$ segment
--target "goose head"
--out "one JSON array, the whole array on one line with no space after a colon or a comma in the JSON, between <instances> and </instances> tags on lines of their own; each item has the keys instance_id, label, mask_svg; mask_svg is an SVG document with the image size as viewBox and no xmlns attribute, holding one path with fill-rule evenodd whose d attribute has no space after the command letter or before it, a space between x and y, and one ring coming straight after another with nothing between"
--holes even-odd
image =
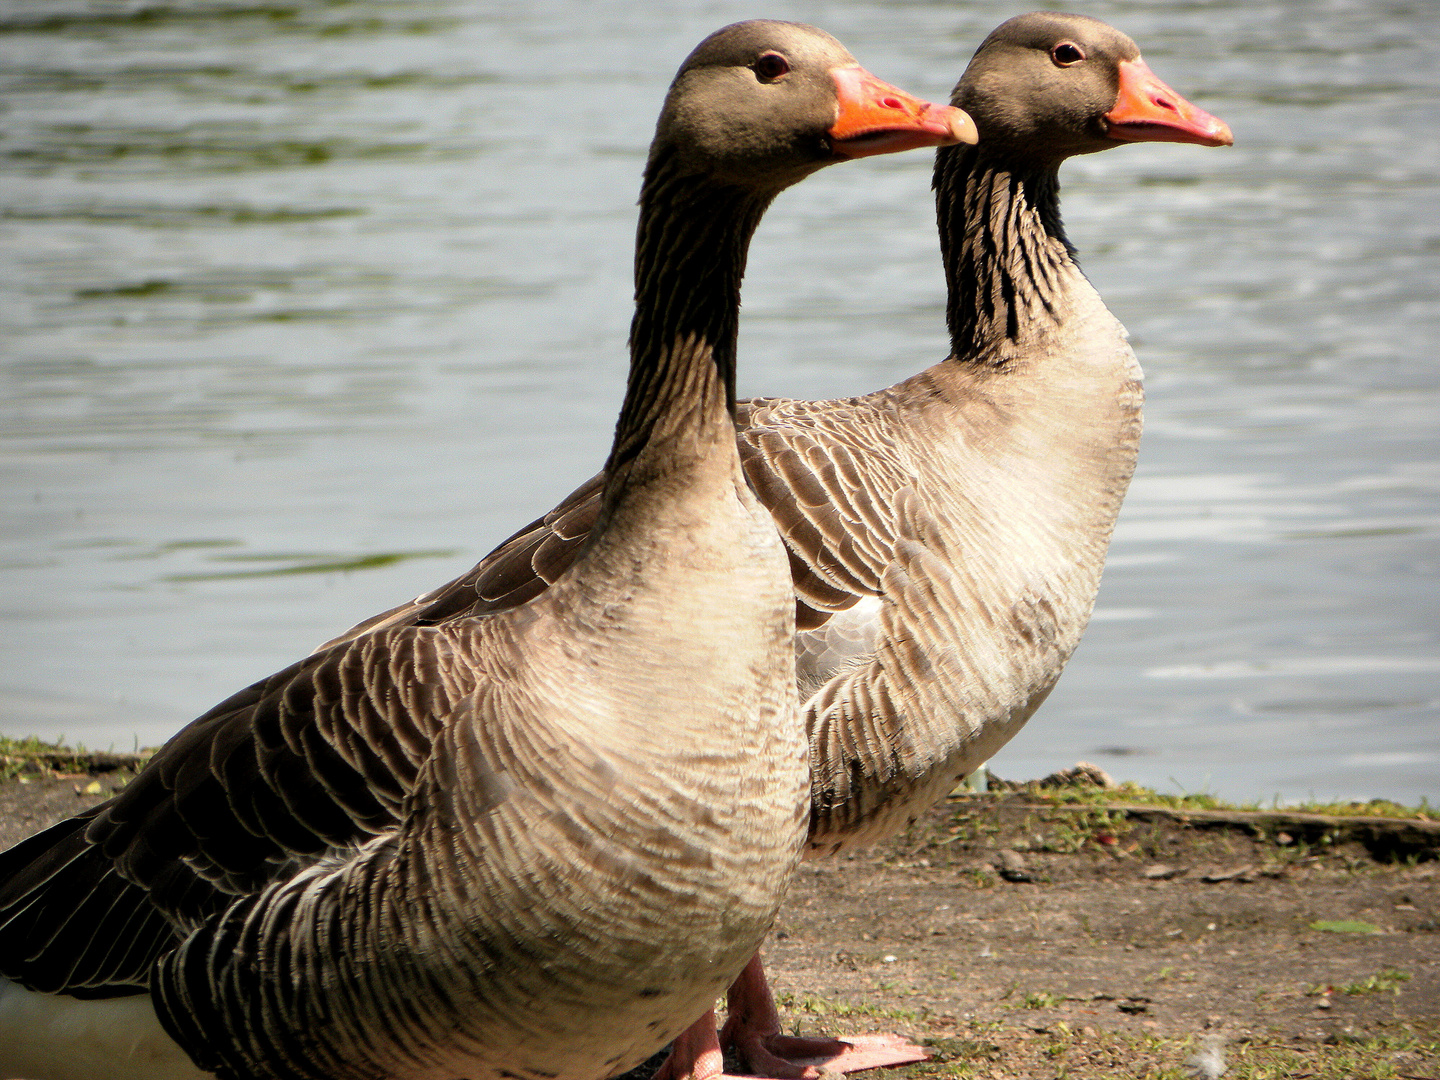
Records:
<instances>
[{"instance_id":1,"label":"goose head","mask_svg":"<svg viewBox=\"0 0 1440 1080\"><path fill-rule=\"evenodd\" d=\"M726 26L703 41L684 62L668 94L651 153L652 166L658 154L674 153L686 172L705 174L718 183L779 191L828 164L842 160L923 147L976 141L975 124L958 108L924 102L884 82L864 70L844 46L825 32L803 24L758 20Z\"/></svg>"},{"instance_id":2,"label":"goose head","mask_svg":"<svg viewBox=\"0 0 1440 1080\"><path fill-rule=\"evenodd\" d=\"M1227 124L1189 103L1154 75L1141 57L1139 48L1128 36L1099 20L1081 15L1035 11L1006 21L990 34L980 46L952 95L952 103L970 113L979 129L982 151L1021 155L1055 164L1069 156L1100 151L1127 142L1164 141L1214 146L1231 145L1234 139Z\"/></svg>"}]
</instances>

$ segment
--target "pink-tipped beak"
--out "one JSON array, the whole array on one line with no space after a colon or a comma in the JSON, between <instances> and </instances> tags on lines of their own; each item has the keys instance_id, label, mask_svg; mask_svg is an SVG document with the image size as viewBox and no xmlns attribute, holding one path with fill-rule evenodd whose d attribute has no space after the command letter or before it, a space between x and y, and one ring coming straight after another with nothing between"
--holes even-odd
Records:
<instances>
[{"instance_id":1,"label":"pink-tipped beak","mask_svg":"<svg viewBox=\"0 0 1440 1080\"><path fill-rule=\"evenodd\" d=\"M897 152L914 148L978 142L978 132L972 119L961 109L922 101L877 78L857 65L831 70L836 85L839 114L829 133L834 151L839 157L854 158Z\"/></svg>"},{"instance_id":2,"label":"pink-tipped beak","mask_svg":"<svg viewBox=\"0 0 1440 1080\"><path fill-rule=\"evenodd\" d=\"M1141 58L1119 64L1119 88L1115 105L1105 116L1109 138L1124 141L1157 141L1191 143L1208 146L1233 145L1233 136L1227 124L1191 104L1156 77Z\"/></svg>"}]
</instances>

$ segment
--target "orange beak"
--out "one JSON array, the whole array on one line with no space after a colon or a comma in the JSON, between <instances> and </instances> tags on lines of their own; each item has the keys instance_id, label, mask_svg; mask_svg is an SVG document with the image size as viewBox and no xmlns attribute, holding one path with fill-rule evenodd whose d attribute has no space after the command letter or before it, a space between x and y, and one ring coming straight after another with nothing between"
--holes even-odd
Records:
<instances>
[{"instance_id":1,"label":"orange beak","mask_svg":"<svg viewBox=\"0 0 1440 1080\"><path fill-rule=\"evenodd\" d=\"M1192 143L1208 146L1233 145L1233 136L1227 124L1191 104L1167 86L1138 58L1119 64L1119 88L1115 105L1104 117L1108 124L1108 137L1122 141L1158 141Z\"/></svg>"},{"instance_id":2,"label":"orange beak","mask_svg":"<svg viewBox=\"0 0 1440 1080\"><path fill-rule=\"evenodd\" d=\"M839 114L829 133L835 155L845 158L856 158L925 147L978 142L978 132L972 119L961 109L922 101L877 78L857 65L832 69L831 74L836 84Z\"/></svg>"}]
</instances>

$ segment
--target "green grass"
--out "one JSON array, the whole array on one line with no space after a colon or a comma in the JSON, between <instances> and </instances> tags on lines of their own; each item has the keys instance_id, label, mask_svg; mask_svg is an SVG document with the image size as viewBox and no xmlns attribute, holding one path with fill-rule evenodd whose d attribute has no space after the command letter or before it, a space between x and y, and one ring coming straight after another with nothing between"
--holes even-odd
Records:
<instances>
[{"instance_id":1,"label":"green grass","mask_svg":"<svg viewBox=\"0 0 1440 1080\"><path fill-rule=\"evenodd\" d=\"M1312 996L1336 993L1352 996L1362 996L1385 993L1399 995L1401 986L1412 978L1410 973L1400 970L1387 968L1372 976L1347 984L1314 986L1307 992Z\"/></svg>"},{"instance_id":2,"label":"green grass","mask_svg":"<svg viewBox=\"0 0 1440 1080\"><path fill-rule=\"evenodd\" d=\"M48 742L35 736L20 738L0 736L0 780L10 779L24 774L51 771L66 773L81 773L91 771L92 753L82 744L68 745L63 740ZM144 755L151 751L136 751Z\"/></svg>"},{"instance_id":3,"label":"green grass","mask_svg":"<svg viewBox=\"0 0 1440 1080\"><path fill-rule=\"evenodd\" d=\"M1050 991L1041 990L1027 993L1021 1002L1022 1008L1037 1010L1054 1008L1061 1004L1064 999Z\"/></svg>"},{"instance_id":4,"label":"green grass","mask_svg":"<svg viewBox=\"0 0 1440 1080\"><path fill-rule=\"evenodd\" d=\"M37 754L68 751L83 752L83 747L68 747L62 742L48 743L34 736L19 739L0 735L0 755L28 755L33 756Z\"/></svg>"},{"instance_id":5,"label":"green grass","mask_svg":"<svg viewBox=\"0 0 1440 1080\"><path fill-rule=\"evenodd\" d=\"M1309 923L1309 928L1318 931L1338 933L1377 934L1383 933L1382 928L1366 921L1358 920L1320 920Z\"/></svg>"},{"instance_id":6,"label":"green grass","mask_svg":"<svg viewBox=\"0 0 1440 1080\"><path fill-rule=\"evenodd\" d=\"M803 1013L815 1017L826 1017L841 1018L860 1017L889 1020L905 1023L918 1023L922 1018L922 1013L912 1009L875 1006L867 1003L852 1004L830 1000L816 995L799 995L786 992L777 995L776 1001L779 1008L786 1013Z\"/></svg>"},{"instance_id":7,"label":"green grass","mask_svg":"<svg viewBox=\"0 0 1440 1080\"><path fill-rule=\"evenodd\" d=\"M64 769L64 760L47 766L65 771L79 771L79 757L85 753L84 746L68 747L61 742L49 743L34 736L18 739L0 735L0 779L10 779L27 771L35 771L35 757L44 754L64 754L71 753L75 755L74 768Z\"/></svg>"},{"instance_id":8,"label":"green grass","mask_svg":"<svg viewBox=\"0 0 1440 1080\"><path fill-rule=\"evenodd\" d=\"M1179 811L1198 810L1299 813L1310 813L1341 817L1366 816L1411 819L1417 818L1440 819L1440 812L1423 798L1418 806L1408 806L1384 799L1376 799L1365 802L1326 802L1314 801L1281 804L1277 797L1268 804L1261 800L1241 803L1227 802L1207 793L1165 794L1128 781L1110 789L1085 786L1043 789L1029 785L1018 792L1027 798L1057 806L1085 806L1106 807L1118 804L1158 807ZM962 804L972 800L978 802L1011 792L978 795L959 793L952 795L952 801Z\"/></svg>"},{"instance_id":9,"label":"green grass","mask_svg":"<svg viewBox=\"0 0 1440 1080\"><path fill-rule=\"evenodd\" d=\"M1135 1080L1190 1080L1195 1074L1186 1062L1201 1049L1201 1036L1179 1038L1071 1028L1061 1021L1039 1030L974 1020L954 1034L922 1040L932 1051L932 1060L886 1074L897 1080L988 1080L999 1075L1014 1080ZM1440 1076L1440 1032L1405 1030L1393 1034L1364 1038L1341 1038L1335 1043L1274 1044L1261 1039L1227 1042L1220 1047L1226 1064L1225 1080L1348 1080L1355 1078L1374 1080Z\"/></svg>"},{"instance_id":10,"label":"green grass","mask_svg":"<svg viewBox=\"0 0 1440 1080\"><path fill-rule=\"evenodd\" d=\"M1341 1039L1335 1044L1302 1049L1283 1045L1239 1043L1227 1049L1226 1056L1230 1068L1224 1075L1227 1080L1287 1080L1302 1076L1309 1080L1347 1080L1357 1077L1391 1080L1398 1077L1433 1076L1440 1061L1440 1043L1408 1036L1386 1036L1377 1038Z\"/></svg>"}]
</instances>

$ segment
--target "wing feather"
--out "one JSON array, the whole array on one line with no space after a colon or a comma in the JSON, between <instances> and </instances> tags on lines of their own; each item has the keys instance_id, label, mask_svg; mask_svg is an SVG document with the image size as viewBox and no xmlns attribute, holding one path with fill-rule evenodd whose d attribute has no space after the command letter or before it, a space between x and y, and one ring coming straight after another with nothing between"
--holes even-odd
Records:
<instances>
[{"instance_id":1,"label":"wing feather","mask_svg":"<svg viewBox=\"0 0 1440 1080\"><path fill-rule=\"evenodd\" d=\"M892 437L893 425L899 423L885 391L860 398L816 402L760 398L738 404L738 442L746 478L774 518L788 550L797 600L797 624L801 632L821 627L832 613L850 609L861 597L878 595L895 537L890 504L896 492L914 482L914 471L905 459L902 441ZM538 595L572 564L597 521L604 476L596 475L578 487L550 512L513 534L470 570L437 589L361 623L323 645L317 653L387 627L432 625L507 610Z\"/></svg>"},{"instance_id":2,"label":"wing feather","mask_svg":"<svg viewBox=\"0 0 1440 1080\"><path fill-rule=\"evenodd\" d=\"M941 729L965 728L964 702L959 695L969 684L973 671L960 655L955 629L934 615L959 602L952 569L937 553L941 529L915 487L898 490L891 503L897 536L884 578L877 647L872 658L823 684L805 705L811 745L812 797L811 849L833 851L846 844L862 844L896 827L919 804L929 805L920 793L944 788L955 780L935 768L940 755L949 755L956 741Z\"/></svg>"},{"instance_id":3,"label":"wing feather","mask_svg":"<svg viewBox=\"0 0 1440 1080\"><path fill-rule=\"evenodd\" d=\"M178 941L175 930L151 903L145 891L121 879L101 850L85 840L85 831L99 810L93 810L36 834L0 855L0 955L6 957L6 975L33 990L53 992L62 989L82 998L142 992L148 979L148 966L155 956Z\"/></svg>"},{"instance_id":4,"label":"wing feather","mask_svg":"<svg viewBox=\"0 0 1440 1080\"><path fill-rule=\"evenodd\" d=\"M127 787L109 802L25 841L0 856L0 947L5 975L35 989L89 996L133 992L147 985L149 965L187 930L332 849L351 846L394 824L418 774L426 739L433 739L449 710L473 691L473 679L452 666L445 632L423 627L397 627L369 635L302 661L228 699L175 737Z\"/></svg>"}]
</instances>

